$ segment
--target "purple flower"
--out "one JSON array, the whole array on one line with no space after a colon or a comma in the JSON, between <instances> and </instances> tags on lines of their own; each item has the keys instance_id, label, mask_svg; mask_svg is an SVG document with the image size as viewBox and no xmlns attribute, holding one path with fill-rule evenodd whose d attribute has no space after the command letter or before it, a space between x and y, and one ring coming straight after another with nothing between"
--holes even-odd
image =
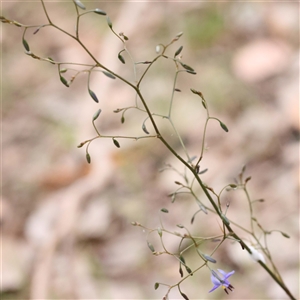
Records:
<instances>
[{"instance_id":1,"label":"purple flower","mask_svg":"<svg viewBox=\"0 0 300 300\"><path fill-rule=\"evenodd\" d=\"M228 273L220 269L218 269L218 272L222 275L219 275L216 271L212 270L211 276L211 280L214 285L212 289L209 292L209 293L213 291L219 287L219 286L223 286L222 287L227 294L229 294L228 293L227 289L229 289L231 292L234 288L230 283L228 280L229 277L235 273L235 271L234 270Z\"/></svg>"}]
</instances>

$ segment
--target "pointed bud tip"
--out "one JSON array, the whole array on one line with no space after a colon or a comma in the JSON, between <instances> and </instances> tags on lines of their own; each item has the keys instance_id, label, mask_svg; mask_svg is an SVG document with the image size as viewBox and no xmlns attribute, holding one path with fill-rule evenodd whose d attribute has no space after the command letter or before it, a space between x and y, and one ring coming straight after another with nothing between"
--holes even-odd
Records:
<instances>
[{"instance_id":1,"label":"pointed bud tip","mask_svg":"<svg viewBox=\"0 0 300 300\"><path fill-rule=\"evenodd\" d=\"M116 147L119 148L120 148L120 145L118 141L114 138L113 137L113 142Z\"/></svg>"},{"instance_id":2,"label":"pointed bud tip","mask_svg":"<svg viewBox=\"0 0 300 300\"><path fill-rule=\"evenodd\" d=\"M74 0L74 3L79 7L84 10L86 9L86 8L82 2L78 0Z\"/></svg>"},{"instance_id":3,"label":"pointed bud tip","mask_svg":"<svg viewBox=\"0 0 300 300\"><path fill-rule=\"evenodd\" d=\"M107 15L106 12L100 9L97 8L93 11L96 13L102 15Z\"/></svg>"},{"instance_id":4,"label":"pointed bud tip","mask_svg":"<svg viewBox=\"0 0 300 300\"><path fill-rule=\"evenodd\" d=\"M92 99L97 103L99 103L99 101L96 95L93 91L89 89L89 93Z\"/></svg>"},{"instance_id":5,"label":"pointed bud tip","mask_svg":"<svg viewBox=\"0 0 300 300\"><path fill-rule=\"evenodd\" d=\"M101 112L101 109L97 109L99 110L94 114L93 119L94 122L99 116Z\"/></svg>"},{"instance_id":6,"label":"pointed bud tip","mask_svg":"<svg viewBox=\"0 0 300 300\"><path fill-rule=\"evenodd\" d=\"M91 163L91 158L89 153L86 153L86 159L89 164Z\"/></svg>"}]
</instances>

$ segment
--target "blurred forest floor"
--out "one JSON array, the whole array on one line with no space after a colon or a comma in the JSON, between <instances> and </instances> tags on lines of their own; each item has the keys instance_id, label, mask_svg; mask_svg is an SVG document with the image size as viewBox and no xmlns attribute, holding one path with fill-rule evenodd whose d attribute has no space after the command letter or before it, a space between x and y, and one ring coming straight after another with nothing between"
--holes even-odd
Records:
<instances>
[{"instance_id":1,"label":"blurred forest floor","mask_svg":"<svg viewBox=\"0 0 300 300\"><path fill-rule=\"evenodd\" d=\"M133 111L126 112L124 125L120 121L121 115L112 111L134 103L135 94L119 81L96 75L91 77L91 89L97 94L100 103L96 104L88 95L86 75L79 76L69 89L61 83L55 66L31 58L23 53L22 29L2 23L2 191L1 204L2 260L1 299L161 299L165 293L164 286L154 291L154 283L158 281L173 284L179 281L178 262L166 256L152 256L147 246L147 233L131 224L134 220L150 228L159 226L159 210L164 206L171 212L162 216L164 225L173 231L178 223L188 226L194 234L203 235L219 233L217 218L198 216L192 226L190 220L197 207L190 197L180 197L173 203L168 195L177 189L173 181L181 179L174 171L158 172L167 162L182 171L181 167L159 141L149 139L136 141L120 140L121 148L117 149L109 139L96 140L90 147L92 163L87 165L84 148L78 149L79 143L95 135L91 121L96 110L102 108L102 113L96 124L104 134L142 136L143 116ZM198 98L190 92L190 88L200 90L208 101L211 115L220 118L230 130L226 134L216 122L209 123L202 169L208 168L203 180L218 192L237 177L243 165L247 165L246 174L252 178L248 185L252 199L266 199L255 207L254 215L267 230L276 229L288 233L290 240L275 232L270 235L269 245L275 262L292 293L299 297L299 27L299 3L287 2L111 2L83 1L88 9L100 8L107 12L117 33L122 32L129 37L128 47L136 61L150 60L156 55L155 48L158 43L168 44L181 30L184 36L170 48L170 56L182 45L182 60L196 70L197 75L181 74L177 86L182 92L175 95L173 118L192 156L200 154L205 112ZM286 295L272 282L271 278L238 247L228 242L216 254L219 269L237 270L231 281L235 289L230 299L286 299ZM130 63L123 64L116 58L123 45L108 29L105 18L94 13L82 17L80 32L85 44L97 58L113 70L133 80ZM49 28L44 28L34 35L28 30L26 38L33 53L60 61L91 62L85 53L71 40ZM146 77L141 89L155 112L166 112L172 89L174 68L170 61L161 60ZM39 2L2 2L2 15L24 24L41 24L47 21ZM221 290L208 295L211 285L209 273L202 270L183 284L185 293L192 299L221 299L228 296ZM75 12L72 2L45 1L52 18L65 29L74 32ZM249 217L245 197L237 191L226 194L226 201L230 202L229 217L248 227ZM178 152L182 152L169 127L162 120L160 124L163 133ZM194 256L187 256L188 264L194 269L201 264ZM177 239L166 238L170 251L176 252ZM149 238L156 249L160 249L159 238L152 234ZM175 290L169 298L181 298ZM146 66L141 65L138 70L138 76ZM64 76L69 79L73 74L69 71ZM149 122L146 129L153 133Z\"/></svg>"}]
</instances>

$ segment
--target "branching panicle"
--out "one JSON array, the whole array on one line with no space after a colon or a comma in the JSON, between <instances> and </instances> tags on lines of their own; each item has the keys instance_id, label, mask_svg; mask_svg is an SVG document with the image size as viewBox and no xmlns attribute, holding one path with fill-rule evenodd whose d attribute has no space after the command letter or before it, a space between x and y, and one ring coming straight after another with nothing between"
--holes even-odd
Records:
<instances>
[{"instance_id":1,"label":"branching panicle","mask_svg":"<svg viewBox=\"0 0 300 300\"><path fill-rule=\"evenodd\" d=\"M186 226L182 224L176 224L181 232L174 231L164 227L163 218L170 210L163 207L159 213L160 225L156 228L148 228L138 222L133 222L132 225L141 227L148 232L147 245L153 255L170 255L179 266L180 280L175 284L155 283L154 288L166 287L167 291L164 297L166 300L171 290L176 287L184 299L189 299L187 295L181 291L181 284L186 280L205 267L208 271L214 284L212 291L221 285L226 293L234 288L227 280L235 271L227 273L222 270L215 271L211 268L211 264L217 264L218 260L214 256L221 248L225 240L229 239L241 245L241 251L246 250L286 293L291 299L295 299L284 282L272 258L268 243L268 236L276 230L266 230L256 218L252 207L263 201L262 199L252 200L248 191L247 184L252 177L245 177L246 168L244 166L236 182L227 184L220 191L216 191L202 180L202 175L209 170L200 168L200 164L203 158L209 121L218 122L223 131L228 132L228 127L219 119L210 115L209 104L201 92L191 87L191 92L199 98L199 109L205 110L206 116L197 157L191 155L173 120L174 96L180 94L181 90L177 88L178 77L184 75L196 75L194 68L182 61L183 46L179 46L176 51L169 54L171 46L179 40L183 33L178 34L167 44L159 44L156 48L156 56L151 60L137 62L127 47L128 37L122 32L117 34L113 23L105 11L98 8L89 11L80 0L72 0L76 11L75 34L66 31L54 23L43 0L40 0L48 23L36 25L25 25L1 16L1 22L13 25L23 29L22 42L26 54L34 58L57 66L60 81L67 87L72 85L77 75L83 73L87 73L87 91L92 100L98 103L102 101L91 88L90 79L93 73L97 71L112 79L120 80L134 90L136 97L134 103L127 107L117 108L113 111L121 114L121 123L125 123L125 113L129 110L135 110L145 115L143 121L139 126L142 132L141 136L115 135L105 135L99 128L101 124L101 109L96 110L92 118L92 125L95 131L95 136L80 143L78 147L85 147L87 163L92 163L89 148L93 140L106 138L111 139L115 147L121 148L121 139L127 139L136 140L154 138L159 139L164 145L182 164L183 172L179 171L170 165L166 165L163 171L175 171L180 178L175 182L176 186L175 190L169 195L173 204L184 194L189 196L195 201L196 207L195 213L191 216L191 224L195 223L196 218L201 214L207 218L212 214L218 218L220 231L210 236L205 235L197 236ZM134 83L112 70L97 59L82 41L80 37L80 21L82 17L93 12L95 17L106 17L106 22L113 35L118 39L122 48L118 53L116 58L123 65L131 62L134 79ZM46 26L50 26L76 41L92 60L93 64L82 64L75 62L64 62L37 54L30 44L30 39L26 35L28 28L36 28L34 35ZM140 86L150 69L162 59L167 59L173 62L175 68L172 91L169 101L167 114L162 114L149 108L148 101L142 93ZM237 190L242 190L248 203L249 221L248 226L238 224L227 215L230 208L230 202L224 204L223 193ZM167 120L171 126L175 137L181 146L184 156L179 155L179 151L175 150L162 134L157 122L158 118ZM175 252L170 250L165 243L165 237L170 235L178 240L178 248ZM186 258L188 251L194 251L199 259L199 266L192 266ZM161 249L155 249L149 239L153 233L159 238ZM142 64L147 66L138 78L137 67ZM69 79L67 75L69 70L76 71L75 75ZM243 232L243 236L237 234L235 227ZM199 187L205 196L199 196ZM278 230L287 239L287 234ZM215 245L213 249L209 250L211 244ZM77 70L78 67L84 67L84 70Z\"/></svg>"}]
</instances>

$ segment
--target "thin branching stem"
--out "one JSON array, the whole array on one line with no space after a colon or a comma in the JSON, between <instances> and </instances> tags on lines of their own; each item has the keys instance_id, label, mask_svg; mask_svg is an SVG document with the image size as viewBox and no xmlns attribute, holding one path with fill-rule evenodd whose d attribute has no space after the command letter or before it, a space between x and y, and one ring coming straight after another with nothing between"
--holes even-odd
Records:
<instances>
[{"instance_id":1,"label":"thin branching stem","mask_svg":"<svg viewBox=\"0 0 300 300\"><path fill-rule=\"evenodd\" d=\"M190 157L181 137L172 119L172 112L174 95L178 74L183 71L177 68L180 63L188 72L193 70L188 66L183 64L176 57L172 58L168 57L165 53L168 47L180 38L179 34L167 45L160 44L162 50L148 65L138 81L136 71L136 63L127 48L124 40L109 26L114 34L120 39L133 64L134 72L134 84L120 75L114 72L98 61L94 54L90 51L80 39L79 33L80 17L90 11L80 14L77 5L75 4L76 14L77 12L75 35L70 33L53 23L46 8L45 1L41 0L41 2L48 24L40 25L23 25L19 23L2 18L2 22L13 24L20 27L24 27L22 39L28 55L30 55L34 58L49 62L58 66L59 74L63 83L68 86L69 83L61 76L61 65L74 65L91 67L88 76L88 85L89 83L90 75L94 68L100 67L132 88L136 93L136 108L146 113L155 131L155 135L137 136L124 136L102 135L96 126L93 119L93 126L98 136L81 143L80 147L87 143L86 151L87 155L91 142L99 138L112 138L113 140L117 138L137 140L147 138L158 138L170 152L173 155L182 163L186 170L190 171L193 177L192 185L188 185L188 178L185 173L184 178L187 185L181 185L188 189L198 202L206 209L215 213L222 220L222 240L215 248L211 254L214 254L227 237L240 243L243 249L252 254L251 250L240 236L232 229L231 224L241 229L252 236L257 243L268 258L272 265L273 271L263 262L259 259L258 262L272 278L287 294L292 300L296 299L291 293L283 281L278 270L273 261L267 245L267 235L271 233L263 229L257 221L254 221L252 204L246 185L247 184L242 182L243 171L240 175L241 184L248 200L251 223L251 231L228 219L221 209L220 197L223 190L218 195L202 181L198 173L198 167L204 155L206 133L209 120L212 119L219 121L222 128L227 131L226 126L218 119L210 116L208 108L205 100L200 93L202 103L206 110L207 116L204 127L200 156L196 165L192 165ZM152 66L156 62L162 57L167 59L171 59L175 62L176 70L173 86L168 115L164 116L160 116L168 119L174 131L184 150L187 160L184 159L167 141L160 131L154 117L159 115L152 112L149 107L147 102L142 93L140 87L141 83ZM47 26L51 26L77 42L94 62L94 64L84 64L57 62L51 59L41 58L28 51L29 47L24 37L27 29L33 27L38 27L37 31L41 28ZM193 237L187 229L188 235L175 234L170 231L166 230L161 222L161 231L170 233L181 237L180 247L183 240L187 238L191 239L193 244L180 251L182 253L194 246L195 248L206 239ZM192 188L196 181L210 203L211 207L204 206L197 197ZM180 284L200 269L205 266L209 268L207 260L201 265L192 271L187 268L188 274L175 285L169 285L168 295L171 289L177 286L181 294ZM264 236L265 247L262 246L254 230L254 222L261 230ZM161 243L166 253L171 255L187 267L177 254L170 253L164 244L161 233ZM139 99L142 107L138 106L137 98ZM212 199L215 194L217 200ZM129 108L125 108L123 114Z\"/></svg>"},{"instance_id":2,"label":"thin branching stem","mask_svg":"<svg viewBox=\"0 0 300 300\"><path fill-rule=\"evenodd\" d=\"M245 183L243 186L243 190L246 196L247 201L248 201L250 216L250 222L251 230L254 236L255 232L254 234L253 218L253 210L251 201L250 196L248 192Z\"/></svg>"}]
</instances>

